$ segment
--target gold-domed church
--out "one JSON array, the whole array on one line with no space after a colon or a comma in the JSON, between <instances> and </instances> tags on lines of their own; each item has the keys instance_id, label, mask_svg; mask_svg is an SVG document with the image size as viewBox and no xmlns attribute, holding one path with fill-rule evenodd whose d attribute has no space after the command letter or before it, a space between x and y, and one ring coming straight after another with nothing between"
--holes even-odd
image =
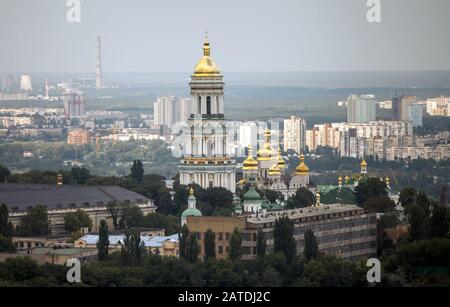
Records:
<instances>
[{"instance_id":1,"label":"gold-domed church","mask_svg":"<svg viewBox=\"0 0 450 307\"><path fill-rule=\"evenodd\" d=\"M203 55L196 66L190 82L191 96L191 110L187 125L183 132L184 139L183 144L183 157L179 163L180 183L184 185L198 184L204 188L213 187L223 187L235 194L236 188L236 166L235 161L228 157L226 140L227 134L224 112L224 87L223 76L211 55L211 49L209 41L206 36L203 46Z\"/></svg>"},{"instance_id":2,"label":"gold-domed church","mask_svg":"<svg viewBox=\"0 0 450 307\"><path fill-rule=\"evenodd\" d=\"M281 148L274 149L271 144L271 133L269 129L266 129L264 133L265 142L257 152L256 159L253 156L253 151L250 145L248 149L248 157L244 160L242 169L243 171L244 181L241 183L247 182L256 177L258 189L267 189L281 192L285 199L296 193L297 189L301 187L309 187L309 169L305 162L305 157L302 153L300 157L300 163L293 174L288 174L292 176L288 184L286 184L283 179L287 171L286 161L281 157Z\"/></svg>"}]
</instances>

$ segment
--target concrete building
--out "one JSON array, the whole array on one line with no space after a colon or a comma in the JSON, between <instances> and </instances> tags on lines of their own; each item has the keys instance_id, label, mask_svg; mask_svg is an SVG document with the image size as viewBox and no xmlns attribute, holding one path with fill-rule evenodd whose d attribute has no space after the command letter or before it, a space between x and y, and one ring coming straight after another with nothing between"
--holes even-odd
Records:
<instances>
[{"instance_id":1,"label":"concrete building","mask_svg":"<svg viewBox=\"0 0 450 307\"><path fill-rule=\"evenodd\" d=\"M431 116L450 116L450 97L441 96L435 98L427 99L426 104L426 112Z\"/></svg>"},{"instance_id":2,"label":"concrete building","mask_svg":"<svg viewBox=\"0 0 450 307\"><path fill-rule=\"evenodd\" d=\"M375 95L350 95L347 101L347 123L365 123L376 120Z\"/></svg>"},{"instance_id":3,"label":"concrete building","mask_svg":"<svg viewBox=\"0 0 450 307\"><path fill-rule=\"evenodd\" d=\"M73 145L81 146L82 145L87 145L91 143L91 133L85 130L74 130L76 131L71 131L68 133L67 142L68 144Z\"/></svg>"},{"instance_id":4,"label":"concrete building","mask_svg":"<svg viewBox=\"0 0 450 307\"><path fill-rule=\"evenodd\" d=\"M236 227L243 233L242 252L242 260L256 259L256 241L258 230L262 230L266 241L268 254L274 250L274 228L276 220L282 217L288 217L294 224L294 236L297 246L297 254L302 254L304 247L304 232L309 229L313 231L318 241L320 253L334 255L351 260L375 257L376 253L377 231L376 214L365 213L363 209L353 205L334 204L308 208L270 212L237 217L187 217L187 225L191 233L196 233L200 248L200 259L204 256L204 241L206 230L211 229L216 235L216 256L220 259L226 259L229 249L229 238Z\"/></svg>"},{"instance_id":5,"label":"concrete building","mask_svg":"<svg viewBox=\"0 0 450 307\"><path fill-rule=\"evenodd\" d=\"M414 104L410 104L408 107L408 120L412 122L413 127L422 127L423 123L423 107L422 105Z\"/></svg>"},{"instance_id":6,"label":"concrete building","mask_svg":"<svg viewBox=\"0 0 450 307\"><path fill-rule=\"evenodd\" d=\"M84 94L80 92L74 91L66 91L63 96L64 108L65 116L69 118L80 117L84 117L85 115L85 104L86 100Z\"/></svg>"},{"instance_id":7,"label":"concrete building","mask_svg":"<svg viewBox=\"0 0 450 307\"><path fill-rule=\"evenodd\" d=\"M175 97L173 96L164 96L162 97L158 97L156 103L155 101L153 105L154 121L154 125L160 126L164 125L172 129L173 124L177 122L187 122L190 114L191 108L190 98Z\"/></svg>"},{"instance_id":8,"label":"concrete building","mask_svg":"<svg viewBox=\"0 0 450 307\"><path fill-rule=\"evenodd\" d=\"M291 116L291 119L284 119L284 151L290 150L294 150L296 153L300 154L304 152L306 144L306 120L303 118L295 116Z\"/></svg>"},{"instance_id":9,"label":"concrete building","mask_svg":"<svg viewBox=\"0 0 450 307\"><path fill-rule=\"evenodd\" d=\"M136 193L117 186L104 186L70 185L56 184L56 179L54 185L46 184L30 184L8 183L0 183L0 203L7 204L9 211L9 219L15 227L21 223L22 217L26 215L28 210L39 204L47 208L49 222L52 233L56 234L64 231L64 215L69 212L74 212L80 209L86 212L92 220L93 224L92 230L97 230L101 220L104 219L108 222L110 229L114 229L111 216L107 208L107 204L111 202L125 203L140 208L144 215L155 212L156 208L153 201L143 196Z\"/></svg>"},{"instance_id":10,"label":"concrete building","mask_svg":"<svg viewBox=\"0 0 450 307\"><path fill-rule=\"evenodd\" d=\"M333 127L332 124L322 124L320 125L316 125L310 130L306 130L306 145L310 151L314 151L320 146L325 147L323 146L328 146L332 148L339 148L340 141L341 135L341 131L337 127Z\"/></svg>"}]
</instances>

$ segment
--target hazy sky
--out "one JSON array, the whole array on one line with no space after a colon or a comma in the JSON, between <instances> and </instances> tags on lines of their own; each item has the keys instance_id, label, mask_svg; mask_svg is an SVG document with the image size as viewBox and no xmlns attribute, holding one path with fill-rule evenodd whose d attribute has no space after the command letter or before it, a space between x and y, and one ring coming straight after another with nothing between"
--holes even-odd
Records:
<instances>
[{"instance_id":1,"label":"hazy sky","mask_svg":"<svg viewBox=\"0 0 450 307\"><path fill-rule=\"evenodd\" d=\"M103 42L103 65L106 72L190 72L201 55L201 50L204 33L208 29L212 50L212 54L222 71L234 71L389 70L450 70L450 0L381 0L382 10L382 23L368 23L366 19L367 8L365 0L147 0L81 0L81 23L69 24L66 19L66 0L0 0L0 72L90 72L95 70L96 36L101 35Z\"/></svg>"}]
</instances>

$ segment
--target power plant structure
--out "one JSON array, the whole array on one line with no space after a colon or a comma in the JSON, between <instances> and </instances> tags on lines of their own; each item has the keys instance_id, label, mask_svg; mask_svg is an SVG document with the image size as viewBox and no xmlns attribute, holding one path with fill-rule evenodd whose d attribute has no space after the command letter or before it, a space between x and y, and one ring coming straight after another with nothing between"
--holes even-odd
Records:
<instances>
[{"instance_id":1,"label":"power plant structure","mask_svg":"<svg viewBox=\"0 0 450 307\"><path fill-rule=\"evenodd\" d=\"M103 88L103 76L102 72L101 55L101 38L99 35L97 38L97 54L96 73L96 88L98 89Z\"/></svg>"}]
</instances>

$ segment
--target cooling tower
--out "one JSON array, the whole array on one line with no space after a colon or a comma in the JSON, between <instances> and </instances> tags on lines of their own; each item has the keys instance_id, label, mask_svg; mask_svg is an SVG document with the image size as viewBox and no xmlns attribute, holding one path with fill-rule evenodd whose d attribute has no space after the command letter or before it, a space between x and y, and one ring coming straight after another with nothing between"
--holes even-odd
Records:
<instances>
[{"instance_id":1,"label":"cooling tower","mask_svg":"<svg viewBox=\"0 0 450 307\"><path fill-rule=\"evenodd\" d=\"M20 86L20 90L25 91L32 91L32 87L31 78L29 75L22 75L21 78Z\"/></svg>"}]
</instances>

